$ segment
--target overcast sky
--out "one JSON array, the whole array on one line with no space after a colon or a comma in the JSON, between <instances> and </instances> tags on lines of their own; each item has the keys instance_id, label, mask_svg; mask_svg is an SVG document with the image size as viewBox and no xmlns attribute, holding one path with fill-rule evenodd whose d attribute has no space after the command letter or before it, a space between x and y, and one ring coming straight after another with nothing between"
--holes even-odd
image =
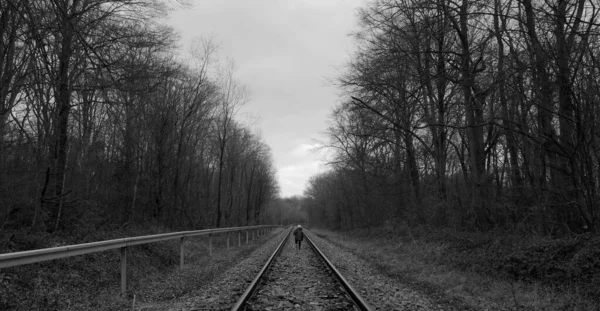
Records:
<instances>
[{"instance_id":1,"label":"overcast sky","mask_svg":"<svg viewBox=\"0 0 600 311\"><path fill-rule=\"evenodd\" d=\"M327 129L329 115L337 102L339 90L329 84L328 79L334 78L347 60L352 50L352 40L348 35L356 26L356 10L365 0L194 0L194 7L172 12L168 21L181 35L183 48L187 48L193 37L214 37L219 46L218 56L222 58L229 57L235 61L238 79L250 90L250 101L243 109L243 117L252 119L256 130L261 132L263 139L272 149L282 196L301 195L309 177L326 169L323 155L310 151L317 140L324 140L323 132Z\"/></svg>"}]
</instances>

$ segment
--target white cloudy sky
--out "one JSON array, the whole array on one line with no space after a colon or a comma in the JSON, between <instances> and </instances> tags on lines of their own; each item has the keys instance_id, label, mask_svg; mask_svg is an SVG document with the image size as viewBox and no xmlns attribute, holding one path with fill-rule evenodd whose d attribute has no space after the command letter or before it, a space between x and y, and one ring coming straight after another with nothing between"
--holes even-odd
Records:
<instances>
[{"instance_id":1,"label":"white cloudy sky","mask_svg":"<svg viewBox=\"0 0 600 311\"><path fill-rule=\"evenodd\" d=\"M323 140L322 134L327 127L327 119L333 107L338 101L338 90L328 83L328 79L333 78L347 60L352 50L352 40L348 35L356 26L356 10L365 0L194 0L194 6L173 12L169 18L169 23L180 33L184 47L195 37L214 37L220 48L218 52L219 56L232 58L235 62L238 79L250 89L250 101L243 109L244 114L255 120L255 126L272 150L277 169L282 196L301 195L308 177L326 169L322 155L311 151L316 139Z\"/></svg>"}]
</instances>

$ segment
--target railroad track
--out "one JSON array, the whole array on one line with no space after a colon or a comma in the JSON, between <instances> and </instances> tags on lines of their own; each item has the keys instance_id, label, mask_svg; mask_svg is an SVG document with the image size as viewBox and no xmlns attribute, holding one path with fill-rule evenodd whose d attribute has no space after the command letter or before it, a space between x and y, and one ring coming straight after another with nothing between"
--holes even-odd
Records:
<instances>
[{"instance_id":1,"label":"railroad track","mask_svg":"<svg viewBox=\"0 0 600 311\"><path fill-rule=\"evenodd\" d=\"M372 310L367 304L324 255L306 234L301 250L296 249L294 241L291 235L292 229L286 235L269 259L236 303L231 309L232 311L247 310Z\"/></svg>"}]
</instances>

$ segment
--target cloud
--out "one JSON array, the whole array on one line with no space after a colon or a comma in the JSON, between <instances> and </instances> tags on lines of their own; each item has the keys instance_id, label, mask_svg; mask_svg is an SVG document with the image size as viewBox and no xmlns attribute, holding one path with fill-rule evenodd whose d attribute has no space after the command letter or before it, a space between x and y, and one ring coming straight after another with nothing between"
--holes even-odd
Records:
<instances>
[{"instance_id":1,"label":"cloud","mask_svg":"<svg viewBox=\"0 0 600 311\"><path fill-rule=\"evenodd\" d=\"M310 161L298 164L284 166L279 169L277 174L281 189L281 195L284 197L295 195L302 195L307 182L310 177L314 175L327 170L327 167L324 161L317 160Z\"/></svg>"},{"instance_id":2,"label":"cloud","mask_svg":"<svg viewBox=\"0 0 600 311\"><path fill-rule=\"evenodd\" d=\"M310 177L329 169L325 160L324 154L315 150L320 144L313 142L309 142L298 140L289 150L284 157L279 158L279 163L277 176L281 189L281 195L284 197L295 195L302 195L305 187Z\"/></svg>"},{"instance_id":3,"label":"cloud","mask_svg":"<svg viewBox=\"0 0 600 311\"><path fill-rule=\"evenodd\" d=\"M317 151L315 150L320 147L320 144L316 143L312 143L308 144L306 143L302 143L293 150L292 150L291 154L295 156L302 157L313 154Z\"/></svg>"}]
</instances>

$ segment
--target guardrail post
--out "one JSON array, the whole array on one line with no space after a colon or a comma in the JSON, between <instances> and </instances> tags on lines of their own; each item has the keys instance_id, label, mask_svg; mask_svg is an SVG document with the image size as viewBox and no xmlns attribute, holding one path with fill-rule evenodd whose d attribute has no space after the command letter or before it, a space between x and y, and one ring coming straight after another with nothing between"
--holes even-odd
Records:
<instances>
[{"instance_id":1,"label":"guardrail post","mask_svg":"<svg viewBox=\"0 0 600 311\"><path fill-rule=\"evenodd\" d=\"M127 247L123 247L120 249L121 255L121 294L123 297L126 293L127 289L127 273L126 269L127 261Z\"/></svg>"},{"instance_id":2,"label":"guardrail post","mask_svg":"<svg viewBox=\"0 0 600 311\"><path fill-rule=\"evenodd\" d=\"M229 250L230 246L230 232L227 232L227 250Z\"/></svg>"},{"instance_id":3,"label":"guardrail post","mask_svg":"<svg viewBox=\"0 0 600 311\"><path fill-rule=\"evenodd\" d=\"M252 240L255 240L255 234L256 234L255 230L252 230Z\"/></svg>"},{"instance_id":4,"label":"guardrail post","mask_svg":"<svg viewBox=\"0 0 600 311\"><path fill-rule=\"evenodd\" d=\"M241 246L241 231L238 231L238 247Z\"/></svg>"},{"instance_id":5,"label":"guardrail post","mask_svg":"<svg viewBox=\"0 0 600 311\"><path fill-rule=\"evenodd\" d=\"M184 243L185 237L182 237L180 238L179 247L180 261L179 266L180 270L182 270L184 266Z\"/></svg>"},{"instance_id":6,"label":"guardrail post","mask_svg":"<svg viewBox=\"0 0 600 311\"><path fill-rule=\"evenodd\" d=\"M248 244L249 238L249 234L248 230L245 230L246 238L246 244Z\"/></svg>"},{"instance_id":7,"label":"guardrail post","mask_svg":"<svg viewBox=\"0 0 600 311\"><path fill-rule=\"evenodd\" d=\"M212 256L212 235L209 235L209 255Z\"/></svg>"}]
</instances>

